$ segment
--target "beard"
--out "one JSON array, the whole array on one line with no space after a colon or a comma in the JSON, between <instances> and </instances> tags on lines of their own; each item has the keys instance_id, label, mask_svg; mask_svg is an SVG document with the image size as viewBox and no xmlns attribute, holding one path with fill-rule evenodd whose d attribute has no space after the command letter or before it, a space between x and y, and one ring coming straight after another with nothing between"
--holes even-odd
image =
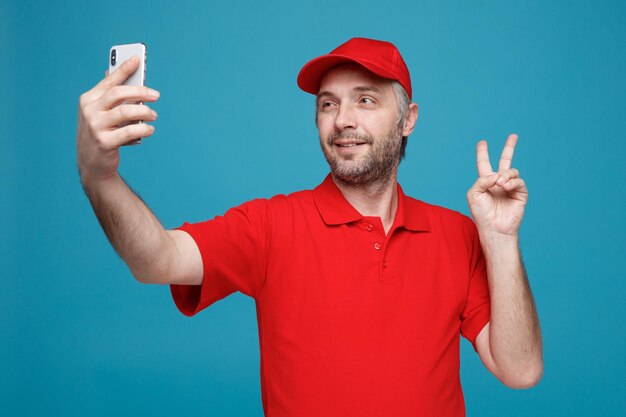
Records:
<instances>
[{"instance_id":1,"label":"beard","mask_svg":"<svg viewBox=\"0 0 626 417\"><path fill-rule=\"evenodd\" d=\"M323 140L320 141L322 150L334 177L349 185L359 185L380 184L389 182L397 171L398 166L401 159L402 129L394 126L383 136L376 139L369 135L361 135L354 132L337 132L329 137L324 145ZM334 143L340 139L352 139L364 142L365 144L356 146L368 146L369 148L365 155L351 155L339 156L333 153Z\"/></svg>"}]
</instances>

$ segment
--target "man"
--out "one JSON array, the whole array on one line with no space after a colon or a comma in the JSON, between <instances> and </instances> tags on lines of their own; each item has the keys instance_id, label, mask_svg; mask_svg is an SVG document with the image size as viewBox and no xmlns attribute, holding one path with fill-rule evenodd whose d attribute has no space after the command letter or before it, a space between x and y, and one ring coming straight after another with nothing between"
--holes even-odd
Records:
<instances>
[{"instance_id":1,"label":"man","mask_svg":"<svg viewBox=\"0 0 626 417\"><path fill-rule=\"evenodd\" d=\"M137 67L137 61L130 61L80 97L78 140L78 161L82 184L109 239L140 282L170 284L174 300L184 314L192 315L236 290L255 298L259 328L263 407L267 416L462 416L465 412L459 374L459 334L471 341L487 369L508 386L519 389L534 386L542 375L541 335L534 304L520 256L518 231L527 199L527 188L511 164L517 135L509 135L496 173L490 166L486 141L477 143L478 179L466 194L476 225L466 216L407 197L397 182L397 168L417 119L417 104L411 103L412 89L408 70L397 49L391 43L357 37L303 66L297 83L305 91L316 95L316 121L322 150L330 166L331 174L316 189L245 203L212 220L167 231L118 176L119 145L150 135L154 129L146 123L116 128L121 122L136 120L153 121L158 116L147 106L120 104L125 101L156 101L158 93L147 88L119 86Z\"/></svg>"}]
</instances>

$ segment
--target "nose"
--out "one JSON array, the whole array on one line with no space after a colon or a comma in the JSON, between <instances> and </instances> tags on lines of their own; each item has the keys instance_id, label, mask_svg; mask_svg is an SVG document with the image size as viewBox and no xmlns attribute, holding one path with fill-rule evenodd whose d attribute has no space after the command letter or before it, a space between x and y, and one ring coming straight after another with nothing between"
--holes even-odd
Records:
<instances>
[{"instance_id":1,"label":"nose","mask_svg":"<svg viewBox=\"0 0 626 417\"><path fill-rule=\"evenodd\" d=\"M336 114L335 123L335 128L339 130L350 129L354 129L357 127L356 114L354 107L348 104L341 104Z\"/></svg>"}]
</instances>

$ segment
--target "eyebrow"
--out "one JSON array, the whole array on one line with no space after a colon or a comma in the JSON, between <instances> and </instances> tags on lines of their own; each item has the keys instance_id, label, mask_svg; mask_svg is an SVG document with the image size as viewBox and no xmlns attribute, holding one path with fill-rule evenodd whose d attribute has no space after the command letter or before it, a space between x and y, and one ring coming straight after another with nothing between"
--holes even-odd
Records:
<instances>
[{"instance_id":1,"label":"eyebrow","mask_svg":"<svg viewBox=\"0 0 626 417\"><path fill-rule=\"evenodd\" d=\"M328 91L322 91L324 92L319 92L316 97L318 101L321 98L329 96L333 96L335 95Z\"/></svg>"},{"instance_id":2,"label":"eyebrow","mask_svg":"<svg viewBox=\"0 0 626 417\"><path fill-rule=\"evenodd\" d=\"M364 85L362 86L358 86L352 89L352 91L357 92L374 92L382 95L382 91L376 87L371 85ZM316 97L318 102L321 98L328 97L332 97L336 95L329 91L322 91L318 93Z\"/></svg>"},{"instance_id":3,"label":"eyebrow","mask_svg":"<svg viewBox=\"0 0 626 417\"><path fill-rule=\"evenodd\" d=\"M364 85L366 86L359 86L354 88L353 90L359 92L374 92L379 93L379 94L383 92L379 89L373 86L369 85Z\"/></svg>"}]
</instances>

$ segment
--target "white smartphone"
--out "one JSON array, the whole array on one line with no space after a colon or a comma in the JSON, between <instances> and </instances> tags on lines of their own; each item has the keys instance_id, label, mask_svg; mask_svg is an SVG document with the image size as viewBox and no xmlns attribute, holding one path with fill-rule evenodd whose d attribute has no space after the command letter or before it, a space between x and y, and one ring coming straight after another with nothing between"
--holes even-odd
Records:
<instances>
[{"instance_id":1,"label":"white smartphone","mask_svg":"<svg viewBox=\"0 0 626 417\"><path fill-rule=\"evenodd\" d=\"M111 47L109 55L109 74L113 73L116 70L127 60L136 55L140 57L140 63L138 69L130 76L126 79L123 85L134 86L144 86L146 78L146 71L147 49L145 43L133 43L127 44L115 45ZM126 144L127 145L133 145L141 143L141 137ZM122 127L131 124L144 123L142 121L133 122L120 124L118 127ZM128 104L136 104L143 105L143 102L125 102Z\"/></svg>"},{"instance_id":2,"label":"white smartphone","mask_svg":"<svg viewBox=\"0 0 626 417\"><path fill-rule=\"evenodd\" d=\"M124 44L111 47L109 57L109 73L112 73L127 60L137 54L140 58L140 64L136 72L131 75L122 85L139 86L144 86L146 78L146 69L147 49L145 44L141 43L134 43L130 44Z\"/></svg>"}]
</instances>

